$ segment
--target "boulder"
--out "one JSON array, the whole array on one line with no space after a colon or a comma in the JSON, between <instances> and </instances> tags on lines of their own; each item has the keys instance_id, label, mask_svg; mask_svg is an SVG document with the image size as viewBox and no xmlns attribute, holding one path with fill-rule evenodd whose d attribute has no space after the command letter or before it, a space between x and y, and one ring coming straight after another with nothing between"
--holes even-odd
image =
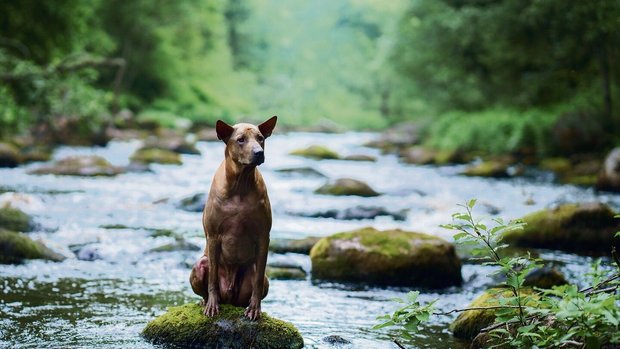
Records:
<instances>
[{"instance_id":1,"label":"boulder","mask_svg":"<svg viewBox=\"0 0 620 349\"><path fill-rule=\"evenodd\" d=\"M181 159L178 153L168 150L157 148L140 148L130 158L132 162L148 164L152 163L181 165L182 163Z\"/></svg>"},{"instance_id":2,"label":"boulder","mask_svg":"<svg viewBox=\"0 0 620 349\"><path fill-rule=\"evenodd\" d=\"M49 148L40 146L29 146L21 149L21 158L24 163L31 162L41 162L50 161L52 157L52 152Z\"/></svg>"},{"instance_id":3,"label":"boulder","mask_svg":"<svg viewBox=\"0 0 620 349\"><path fill-rule=\"evenodd\" d=\"M80 176L115 176L125 172L122 168L111 165L107 160L99 156L89 155L91 156L71 156L58 161L49 166L44 166L33 170L29 172L30 174L41 175L50 174L57 175Z\"/></svg>"},{"instance_id":4,"label":"boulder","mask_svg":"<svg viewBox=\"0 0 620 349\"><path fill-rule=\"evenodd\" d=\"M377 161L376 157L368 155L362 154L353 154L351 155L346 156L341 160L354 161L373 162Z\"/></svg>"},{"instance_id":5,"label":"boulder","mask_svg":"<svg viewBox=\"0 0 620 349\"><path fill-rule=\"evenodd\" d=\"M32 240L31 238L24 234L0 229L0 264L14 264L21 263L29 259L44 259L54 261L61 261L65 259L65 257L53 251L40 242Z\"/></svg>"},{"instance_id":6,"label":"boulder","mask_svg":"<svg viewBox=\"0 0 620 349\"><path fill-rule=\"evenodd\" d=\"M259 320L253 322L244 316L244 308L224 304L220 304L220 313L214 317L207 317L202 312L202 307L197 304L186 304L181 306L169 308L168 312L149 322L141 334L148 341L156 345L171 347L211 348L216 349L224 348L235 349L253 348L258 349L298 349L304 346L303 339L297 329L291 324L271 317L263 312Z\"/></svg>"},{"instance_id":7,"label":"boulder","mask_svg":"<svg viewBox=\"0 0 620 349\"><path fill-rule=\"evenodd\" d=\"M620 146L612 150L607 156L604 163L603 167L598 177L597 188L601 190L605 190L617 192L620 192Z\"/></svg>"},{"instance_id":8,"label":"boulder","mask_svg":"<svg viewBox=\"0 0 620 349\"><path fill-rule=\"evenodd\" d=\"M349 195L367 197L372 197L381 195L374 190L364 182L355 179L347 178L342 178L337 180L334 182L328 183L315 190L315 193L320 194L328 195L345 196Z\"/></svg>"},{"instance_id":9,"label":"boulder","mask_svg":"<svg viewBox=\"0 0 620 349\"><path fill-rule=\"evenodd\" d=\"M19 165L22 161L21 155L19 149L15 146L9 143L4 142L0 142L0 167L15 167Z\"/></svg>"},{"instance_id":10,"label":"boulder","mask_svg":"<svg viewBox=\"0 0 620 349\"><path fill-rule=\"evenodd\" d=\"M277 172L287 176L300 176L309 177L326 178L327 176L315 169L311 167L299 167L297 168L285 168L274 170Z\"/></svg>"},{"instance_id":11,"label":"boulder","mask_svg":"<svg viewBox=\"0 0 620 349\"><path fill-rule=\"evenodd\" d=\"M542 267L531 271L526 277L523 285L529 287L536 287L544 289L550 289L556 286L564 285L569 284L565 277L561 272L556 269L552 267Z\"/></svg>"},{"instance_id":12,"label":"boulder","mask_svg":"<svg viewBox=\"0 0 620 349\"><path fill-rule=\"evenodd\" d=\"M502 161L488 160L482 162L472 165L466 168L463 173L464 175L469 176L487 177L500 178L509 177L508 169L510 164Z\"/></svg>"},{"instance_id":13,"label":"boulder","mask_svg":"<svg viewBox=\"0 0 620 349\"><path fill-rule=\"evenodd\" d=\"M381 216L388 216L398 221L402 221L406 220L408 210L390 211L385 208L376 206L357 206L344 209L332 209L324 211L309 213L292 213L292 214L304 217L317 218L332 218L342 220L351 220L374 219Z\"/></svg>"},{"instance_id":14,"label":"boulder","mask_svg":"<svg viewBox=\"0 0 620 349\"><path fill-rule=\"evenodd\" d=\"M443 239L426 234L397 230L379 231L373 228L364 228L352 231L340 233L320 239L312 249L310 253L312 264L312 277L316 279L350 282L361 282L370 284L400 286L438 288L458 285L462 282L461 271L461 263L455 252L454 246Z\"/></svg>"},{"instance_id":15,"label":"boulder","mask_svg":"<svg viewBox=\"0 0 620 349\"><path fill-rule=\"evenodd\" d=\"M308 274L300 267L280 267L268 266L266 269L266 273L269 279L280 280L305 280Z\"/></svg>"},{"instance_id":16,"label":"boulder","mask_svg":"<svg viewBox=\"0 0 620 349\"><path fill-rule=\"evenodd\" d=\"M454 321L450 324L449 328L455 337L470 340L477 336L481 329L486 328L494 322L496 316L494 310L469 310L460 313ZM469 304L467 308L499 306L501 298L512 297L512 292L508 289L494 288L486 291ZM521 294L531 296L525 304L532 306L535 304L535 300L531 298L533 294L532 289L521 289Z\"/></svg>"},{"instance_id":17,"label":"boulder","mask_svg":"<svg viewBox=\"0 0 620 349\"><path fill-rule=\"evenodd\" d=\"M204 127L196 131L195 135L197 140L202 141L210 142L211 141L220 141L217 136L217 134L215 128L208 127Z\"/></svg>"},{"instance_id":18,"label":"boulder","mask_svg":"<svg viewBox=\"0 0 620 349\"><path fill-rule=\"evenodd\" d=\"M332 346L340 347L343 346L347 346L351 344L351 342L341 336L337 335L328 335L322 339L323 341L324 342Z\"/></svg>"},{"instance_id":19,"label":"boulder","mask_svg":"<svg viewBox=\"0 0 620 349\"><path fill-rule=\"evenodd\" d=\"M276 253L296 253L309 255L311 248L321 239L318 237L307 237L302 239L271 239L269 247L269 251Z\"/></svg>"},{"instance_id":20,"label":"boulder","mask_svg":"<svg viewBox=\"0 0 620 349\"><path fill-rule=\"evenodd\" d=\"M205 193L198 193L191 196L186 197L179 201L176 205L177 208L187 211L192 212L202 212L204 208L206 202L207 196Z\"/></svg>"},{"instance_id":21,"label":"boulder","mask_svg":"<svg viewBox=\"0 0 620 349\"><path fill-rule=\"evenodd\" d=\"M420 146L415 146L402 150L400 153L401 161L410 164L417 164L421 165L435 163L436 151Z\"/></svg>"},{"instance_id":22,"label":"boulder","mask_svg":"<svg viewBox=\"0 0 620 349\"><path fill-rule=\"evenodd\" d=\"M0 229L4 229L12 231L21 232L29 232L35 229L36 226L31 216L16 208L10 207L9 206L0 208Z\"/></svg>"},{"instance_id":23,"label":"boulder","mask_svg":"<svg viewBox=\"0 0 620 349\"><path fill-rule=\"evenodd\" d=\"M149 252L165 252L186 251L199 251L203 249L201 247L189 242L182 238L175 238L175 242L163 245L149 250Z\"/></svg>"},{"instance_id":24,"label":"boulder","mask_svg":"<svg viewBox=\"0 0 620 349\"><path fill-rule=\"evenodd\" d=\"M340 158L339 154L332 150L326 147L318 145L313 145L303 149L298 149L290 152L290 154L319 160L328 159L338 159Z\"/></svg>"},{"instance_id":25,"label":"boulder","mask_svg":"<svg viewBox=\"0 0 620 349\"><path fill-rule=\"evenodd\" d=\"M615 213L606 205L599 203L583 203L579 204L564 204L552 209L546 209L532 213L522 218L526 224L523 230L510 231L504 234L503 241L514 246L541 248L556 249L571 252L590 252L608 254L613 244L620 251L620 238L614 238L615 233L620 229L620 219L614 218Z\"/></svg>"}]
</instances>

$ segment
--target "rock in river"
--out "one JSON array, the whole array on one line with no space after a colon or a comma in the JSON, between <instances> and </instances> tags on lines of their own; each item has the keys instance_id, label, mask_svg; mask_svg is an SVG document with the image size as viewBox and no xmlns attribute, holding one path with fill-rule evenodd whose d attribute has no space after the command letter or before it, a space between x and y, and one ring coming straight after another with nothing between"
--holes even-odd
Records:
<instances>
[{"instance_id":1,"label":"rock in river","mask_svg":"<svg viewBox=\"0 0 620 349\"><path fill-rule=\"evenodd\" d=\"M187 211L192 212L202 212L206 202L207 196L205 193L198 193L191 196L186 197L180 200L176 205L177 208Z\"/></svg>"},{"instance_id":2,"label":"rock in river","mask_svg":"<svg viewBox=\"0 0 620 349\"><path fill-rule=\"evenodd\" d=\"M297 329L290 323L270 317L264 311L258 321L252 321L244 316L244 308L224 304L220 305L220 313L215 317L208 317L203 315L201 306L197 304L186 304L181 306L169 308L168 312L149 322L142 333L143 337L154 344L170 347L176 347L209 348L218 349L222 348L237 349L253 348L258 349L295 349L304 347L303 339Z\"/></svg>"},{"instance_id":3,"label":"rock in river","mask_svg":"<svg viewBox=\"0 0 620 349\"><path fill-rule=\"evenodd\" d=\"M332 218L342 220L351 220L374 219L381 216L391 217L395 220L400 221L406 220L407 214L407 210L391 211L385 208L376 206L356 206L351 208L341 209L331 209L324 211L308 213L302 212L296 213L291 211L291 214L297 215L302 217L319 218Z\"/></svg>"},{"instance_id":4,"label":"rock in river","mask_svg":"<svg viewBox=\"0 0 620 349\"><path fill-rule=\"evenodd\" d=\"M71 156L55 162L50 166L46 166L38 168L29 172L31 174L42 175L47 174L76 176L114 176L125 172L122 168L111 165L107 160L99 156Z\"/></svg>"},{"instance_id":5,"label":"rock in river","mask_svg":"<svg viewBox=\"0 0 620 349\"><path fill-rule=\"evenodd\" d=\"M345 196L348 195L367 197L379 196L381 194L374 190L367 184L361 181L355 179L347 178L342 178L337 180L334 182L328 183L322 186L315 191L315 193L327 195Z\"/></svg>"},{"instance_id":6,"label":"rock in river","mask_svg":"<svg viewBox=\"0 0 620 349\"><path fill-rule=\"evenodd\" d=\"M614 218L614 212L606 205L599 203L582 203L580 204L565 204L553 209L546 209L524 216L523 220L526 224L523 230L508 231L503 238L504 242L518 246L555 249L573 252L592 252L608 254L614 244L620 251L620 238L614 238L615 233L620 229L620 219Z\"/></svg>"},{"instance_id":7,"label":"rock in river","mask_svg":"<svg viewBox=\"0 0 620 349\"><path fill-rule=\"evenodd\" d=\"M312 277L318 279L351 282L362 282L370 284L437 288L458 285L462 282L461 271L461 263L452 244L440 238L425 234L398 230L379 231L373 228L364 228L353 231L340 233L320 239L312 249L310 253L312 264Z\"/></svg>"},{"instance_id":8,"label":"rock in river","mask_svg":"<svg viewBox=\"0 0 620 349\"><path fill-rule=\"evenodd\" d=\"M43 259L55 261L61 261L65 259L65 257L53 251L40 242L32 240L31 238L24 234L0 229L0 264L6 264L21 263L28 259Z\"/></svg>"},{"instance_id":9,"label":"rock in river","mask_svg":"<svg viewBox=\"0 0 620 349\"><path fill-rule=\"evenodd\" d=\"M610 152L607 156L605 160L604 164L598 179L597 188L599 189L620 192L620 147L617 147Z\"/></svg>"},{"instance_id":10,"label":"rock in river","mask_svg":"<svg viewBox=\"0 0 620 349\"><path fill-rule=\"evenodd\" d=\"M484 328L489 326L494 322L496 315L495 310L469 310L460 313L456 319L450 324L450 329L455 337L465 339L471 340ZM499 288L495 288L486 291L472 302L467 308L486 307L496 306L500 304L500 298L512 297L512 292L508 290ZM535 302L532 289L523 288L520 293L528 296L525 302L526 305L533 306Z\"/></svg>"},{"instance_id":11,"label":"rock in river","mask_svg":"<svg viewBox=\"0 0 620 349\"><path fill-rule=\"evenodd\" d=\"M10 207L2 207L0 210L0 229L4 229L12 231L23 232L29 232L33 230L36 226L33 221L32 217L18 209Z\"/></svg>"},{"instance_id":12,"label":"rock in river","mask_svg":"<svg viewBox=\"0 0 620 349\"><path fill-rule=\"evenodd\" d=\"M318 237L307 237L302 239L287 239L277 238L271 239L269 247L269 251L276 253L296 253L309 255L311 248L321 239Z\"/></svg>"},{"instance_id":13,"label":"rock in river","mask_svg":"<svg viewBox=\"0 0 620 349\"><path fill-rule=\"evenodd\" d=\"M340 158L339 154L332 150L326 147L318 145L313 145L303 149L298 149L291 152L290 154L293 155L301 156L319 160L328 159L338 159Z\"/></svg>"},{"instance_id":14,"label":"rock in river","mask_svg":"<svg viewBox=\"0 0 620 349\"><path fill-rule=\"evenodd\" d=\"M0 142L0 167L16 167L22 162L21 155L18 148L10 143Z\"/></svg>"},{"instance_id":15,"label":"rock in river","mask_svg":"<svg viewBox=\"0 0 620 349\"><path fill-rule=\"evenodd\" d=\"M175 152L169 150L157 148L139 148L131 157L131 161L133 162L149 164L152 163L181 165L182 163L181 159L179 154Z\"/></svg>"}]
</instances>

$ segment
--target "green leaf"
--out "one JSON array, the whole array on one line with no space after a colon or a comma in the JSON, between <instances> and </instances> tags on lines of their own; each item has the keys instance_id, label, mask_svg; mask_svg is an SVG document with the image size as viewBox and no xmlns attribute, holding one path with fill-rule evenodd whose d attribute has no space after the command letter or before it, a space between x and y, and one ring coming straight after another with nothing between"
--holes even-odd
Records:
<instances>
[{"instance_id":1,"label":"green leaf","mask_svg":"<svg viewBox=\"0 0 620 349\"><path fill-rule=\"evenodd\" d=\"M477 201L477 199L470 199L467 204L467 205L471 210L474 207Z\"/></svg>"}]
</instances>

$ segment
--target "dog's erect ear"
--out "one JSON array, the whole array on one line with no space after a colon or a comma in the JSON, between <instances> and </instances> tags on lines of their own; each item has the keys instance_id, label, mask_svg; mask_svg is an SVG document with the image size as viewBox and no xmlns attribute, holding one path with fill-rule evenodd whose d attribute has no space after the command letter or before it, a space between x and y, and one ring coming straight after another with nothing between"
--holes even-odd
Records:
<instances>
[{"instance_id":1,"label":"dog's erect ear","mask_svg":"<svg viewBox=\"0 0 620 349\"><path fill-rule=\"evenodd\" d=\"M272 132L275 127L277 120L277 116L274 116L259 125L258 126L259 129L261 133L265 138L269 137L272 133Z\"/></svg>"},{"instance_id":2,"label":"dog's erect ear","mask_svg":"<svg viewBox=\"0 0 620 349\"><path fill-rule=\"evenodd\" d=\"M230 137L234 131L233 127L220 120L219 119L216 123L216 131L218 139L219 139L227 143Z\"/></svg>"}]
</instances>

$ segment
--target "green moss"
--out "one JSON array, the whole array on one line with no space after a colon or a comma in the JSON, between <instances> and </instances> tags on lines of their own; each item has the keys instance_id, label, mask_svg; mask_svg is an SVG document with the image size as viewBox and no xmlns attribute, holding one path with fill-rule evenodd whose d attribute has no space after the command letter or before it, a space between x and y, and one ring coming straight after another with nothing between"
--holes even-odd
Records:
<instances>
[{"instance_id":1,"label":"green moss","mask_svg":"<svg viewBox=\"0 0 620 349\"><path fill-rule=\"evenodd\" d=\"M164 252L185 251L200 251L201 249L200 247L194 244L189 242L182 238L177 238L175 242L171 243L151 249L149 252Z\"/></svg>"},{"instance_id":2,"label":"green moss","mask_svg":"<svg viewBox=\"0 0 620 349\"><path fill-rule=\"evenodd\" d=\"M225 304L220 305L220 314L215 317L208 317L202 314L202 307L196 304L186 304L182 306L169 308L168 312L149 322L141 334L152 343L175 347L228 348L264 348L275 349L302 348L304 344L301 336L296 328L291 324L271 317L263 312L259 321L251 321L244 316L244 308L236 307Z\"/></svg>"},{"instance_id":3,"label":"green moss","mask_svg":"<svg viewBox=\"0 0 620 349\"><path fill-rule=\"evenodd\" d=\"M365 183L361 181L353 179L347 178L341 178L332 183L328 183L315 190L315 193L327 195L346 196L352 195L353 196L372 197L381 195Z\"/></svg>"},{"instance_id":4,"label":"green moss","mask_svg":"<svg viewBox=\"0 0 620 349\"><path fill-rule=\"evenodd\" d=\"M326 147L318 145L312 145L307 148L303 149L298 149L289 153L292 155L296 155L320 160L325 159L338 159L340 158L339 154L332 150Z\"/></svg>"},{"instance_id":5,"label":"green moss","mask_svg":"<svg viewBox=\"0 0 620 349\"><path fill-rule=\"evenodd\" d=\"M270 279L279 280L305 280L307 276L306 272L300 268L294 268L272 267L267 267L266 271L267 275Z\"/></svg>"},{"instance_id":6,"label":"green moss","mask_svg":"<svg viewBox=\"0 0 620 349\"><path fill-rule=\"evenodd\" d=\"M461 264L455 252L453 245L439 238L424 234L398 230L378 231L373 228L364 228L355 231L340 233L319 240L311 250L310 255L312 262L313 278L340 281L363 282L374 284L431 287L442 287L460 284L461 280L460 268Z\"/></svg>"},{"instance_id":7,"label":"green moss","mask_svg":"<svg viewBox=\"0 0 620 349\"><path fill-rule=\"evenodd\" d=\"M493 323L495 319L495 310L468 310L460 313L456 319L450 324L449 328L455 337L472 340L483 328L487 327ZM508 297L512 297L512 292L507 289L491 289L486 291L469 304L468 308L475 307L487 307L500 305L499 299ZM532 289L522 289L521 294L535 297ZM534 299L530 298L526 304L533 307L536 303Z\"/></svg>"},{"instance_id":8,"label":"green moss","mask_svg":"<svg viewBox=\"0 0 620 349\"><path fill-rule=\"evenodd\" d=\"M317 237L308 237L303 239L271 239L269 247L269 251L276 253L297 253L309 255L311 248L321 239Z\"/></svg>"},{"instance_id":9,"label":"green moss","mask_svg":"<svg viewBox=\"0 0 620 349\"><path fill-rule=\"evenodd\" d=\"M574 252L589 252L608 253L614 244L620 250L620 239L613 236L620 227L620 221L614 218L615 213L607 206L602 204L592 203L590 204L565 204L553 209L547 209L535 212L522 218L526 225L523 230L511 231L504 235L504 242L518 246L557 249Z\"/></svg>"},{"instance_id":10,"label":"green moss","mask_svg":"<svg viewBox=\"0 0 620 349\"><path fill-rule=\"evenodd\" d=\"M41 243L33 240L24 234L5 230L0 230L0 264L5 264L20 263L28 259L45 259L55 261L61 261L65 259L62 255L54 252Z\"/></svg>"},{"instance_id":11,"label":"green moss","mask_svg":"<svg viewBox=\"0 0 620 349\"><path fill-rule=\"evenodd\" d=\"M572 164L568 159L564 158L546 158L540 161L539 166L543 169L549 170L559 174L565 173L571 170Z\"/></svg>"},{"instance_id":12,"label":"green moss","mask_svg":"<svg viewBox=\"0 0 620 349\"><path fill-rule=\"evenodd\" d=\"M371 162L375 162L377 161L376 157L368 155L362 154L352 154L354 155L349 155L343 158L343 160L352 161L360 161Z\"/></svg>"},{"instance_id":13,"label":"green moss","mask_svg":"<svg viewBox=\"0 0 620 349\"><path fill-rule=\"evenodd\" d=\"M467 176L492 177L497 178L508 177L508 164L500 161L487 160L478 164L466 168L463 174Z\"/></svg>"},{"instance_id":14,"label":"green moss","mask_svg":"<svg viewBox=\"0 0 620 349\"><path fill-rule=\"evenodd\" d=\"M149 163L172 164L178 165L182 164L181 159L179 154L172 151L156 148L141 148L132 155L130 159L135 162L149 164Z\"/></svg>"},{"instance_id":15,"label":"green moss","mask_svg":"<svg viewBox=\"0 0 620 349\"><path fill-rule=\"evenodd\" d=\"M136 229L122 224L104 224L106 225L101 225L98 227L105 229L111 230L128 229Z\"/></svg>"},{"instance_id":16,"label":"green moss","mask_svg":"<svg viewBox=\"0 0 620 349\"><path fill-rule=\"evenodd\" d=\"M597 184L598 180L598 176L596 175L572 175L568 174L568 175L561 177L560 182L566 184L571 184L581 186L593 186Z\"/></svg>"},{"instance_id":17,"label":"green moss","mask_svg":"<svg viewBox=\"0 0 620 349\"><path fill-rule=\"evenodd\" d=\"M28 232L32 231L35 227L33 220L30 216L18 209L13 208L9 207L0 208L0 229L4 229L12 231L23 232Z\"/></svg>"}]
</instances>

